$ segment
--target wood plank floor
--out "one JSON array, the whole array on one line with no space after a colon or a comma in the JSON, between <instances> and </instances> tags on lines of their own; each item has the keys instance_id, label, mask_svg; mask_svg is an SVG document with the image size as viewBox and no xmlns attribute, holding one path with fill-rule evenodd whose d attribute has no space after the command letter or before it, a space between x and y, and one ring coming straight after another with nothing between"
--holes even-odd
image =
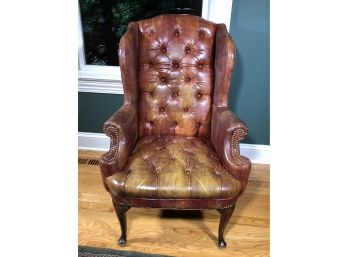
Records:
<instances>
[{"instance_id":1,"label":"wood plank floor","mask_svg":"<svg viewBox=\"0 0 348 257\"><path fill-rule=\"evenodd\" d=\"M117 240L120 235L120 230L110 197L103 187L98 165L79 164L79 192L78 196L79 216L78 243L82 245L161 254L180 257L187 256L193 257L216 256L222 257L227 256L269 256L269 165L253 164L247 188L237 204L235 211L225 231L225 239L228 248L221 250L216 246L219 220L219 213L213 210L197 211L165 211L157 209L145 209L131 208L127 213L128 237L127 246L123 248L118 246ZM96 158L100 156L100 152L79 151L79 157L87 157Z\"/></svg>"}]
</instances>

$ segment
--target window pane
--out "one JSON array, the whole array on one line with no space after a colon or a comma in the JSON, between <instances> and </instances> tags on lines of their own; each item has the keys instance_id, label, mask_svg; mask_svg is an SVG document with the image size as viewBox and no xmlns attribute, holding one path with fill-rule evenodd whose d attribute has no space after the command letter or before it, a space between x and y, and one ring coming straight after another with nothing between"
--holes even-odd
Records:
<instances>
[{"instance_id":1,"label":"window pane","mask_svg":"<svg viewBox=\"0 0 348 257\"><path fill-rule=\"evenodd\" d=\"M85 53L86 60L86 64L95 65L104 65L119 66L117 53L120 38L125 32L130 21L137 21L148 18L167 13L176 14L188 14L201 16L202 8L202 0L111 0L79 0L81 14Z\"/></svg>"}]
</instances>

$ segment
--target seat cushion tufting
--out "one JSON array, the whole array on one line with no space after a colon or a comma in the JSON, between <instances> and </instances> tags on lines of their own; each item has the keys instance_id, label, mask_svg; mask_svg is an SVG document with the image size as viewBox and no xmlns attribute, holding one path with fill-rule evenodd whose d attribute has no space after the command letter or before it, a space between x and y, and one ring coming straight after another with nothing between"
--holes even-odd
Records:
<instances>
[{"instance_id":1,"label":"seat cushion tufting","mask_svg":"<svg viewBox=\"0 0 348 257\"><path fill-rule=\"evenodd\" d=\"M215 199L231 199L238 195L241 190L241 183L236 179L221 165L216 153L212 146L206 139L194 137L172 136L148 136L140 139L137 143L133 153L122 171L115 174L107 178L107 184L110 190L115 194L121 196L135 198L176 199L200 199L204 198Z\"/></svg>"}]
</instances>

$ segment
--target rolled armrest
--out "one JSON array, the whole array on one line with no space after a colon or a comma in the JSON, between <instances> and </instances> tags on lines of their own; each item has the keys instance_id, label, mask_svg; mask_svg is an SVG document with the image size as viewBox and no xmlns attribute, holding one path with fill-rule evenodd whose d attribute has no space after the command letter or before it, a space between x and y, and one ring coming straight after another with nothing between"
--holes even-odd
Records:
<instances>
[{"instance_id":1,"label":"rolled armrest","mask_svg":"<svg viewBox=\"0 0 348 257\"><path fill-rule=\"evenodd\" d=\"M138 119L137 110L134 105L123 105L119 110L106 121L103 128L105 133L110 139L110 147L109 151L102 156L100 160L100 165L101 173L103 180L104 186L108 191L108 188L105 182L106 178L122 170L132 152L136 142L138 135Z\"/></svg>"},{"instance_id":2,"label":"rolled armrest","mask_svg":"<svg viewBox=\"0 0 348 257\"><path fill-rule=\"evenodd\" d=\"M247 183L250 171L251 165L249 159L245 157L240 155L239 142L246 137L248 131L247 127L244 122L239 119L235 114L226 107L216 107L213 113L212 126L212 133L211 140L214 147L222 163L227 170L236 178L241 182L244 191Z\"/></svg>"}]
</instances>

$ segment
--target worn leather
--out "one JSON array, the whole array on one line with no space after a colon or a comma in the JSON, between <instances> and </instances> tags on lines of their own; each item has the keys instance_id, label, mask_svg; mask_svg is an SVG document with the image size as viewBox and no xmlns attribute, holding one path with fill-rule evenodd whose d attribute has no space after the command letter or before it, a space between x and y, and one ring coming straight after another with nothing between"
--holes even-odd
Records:
<instances>
[{"instance_id":1,"label":"worn leather","mask_svg":"<svg viewBox=\"0 0 348 257\"><path fill-rule=\"evenodd\" d=\"M110 150L102 157L100 164L104 185L116 201L135 206L141 206L173 208L217 208L233 204L243 191L247 183L251 165L247 158L240 156L239 143L247 134L247 127L235 114L228 109L228 93L235 61L236 48L224 24L215 24L195 16L185 15L161 15L150 19L131 23L121 40L119 50L119 57L124 89L124 106L105 123L104 130L111 140Z\"/></svg>"},{"instance_id":2,"label":"worn leather","mask_svg":"<svg viewBox=\"0 0 348 257\"><path fill-rule=\"evenodd\" d=\"M113 194L135 198L183 199L196 198L194 199L204 198L233 199L242 189L240 182L227 172L225 168L221 165L216 153L207 139L195 137L169 136L146 136L139 140L132 155L123 171L115 174L107 179L107 184Z\"/></svg>"},{"instance_id":3,"label":"worn leather","mask_svg":"<svg viewBox=\"0 0 348 257\"><path fill-rule=\"evenodd\" d=\"M139 22L139 88L140 92L139 105L139 136L154 135L175 135L209 137L210 133L211 110L213 90L214 67L213 59L215 31L215 24L193 16L167 15L157 17Z\"/></svg>"}]
</instances>

